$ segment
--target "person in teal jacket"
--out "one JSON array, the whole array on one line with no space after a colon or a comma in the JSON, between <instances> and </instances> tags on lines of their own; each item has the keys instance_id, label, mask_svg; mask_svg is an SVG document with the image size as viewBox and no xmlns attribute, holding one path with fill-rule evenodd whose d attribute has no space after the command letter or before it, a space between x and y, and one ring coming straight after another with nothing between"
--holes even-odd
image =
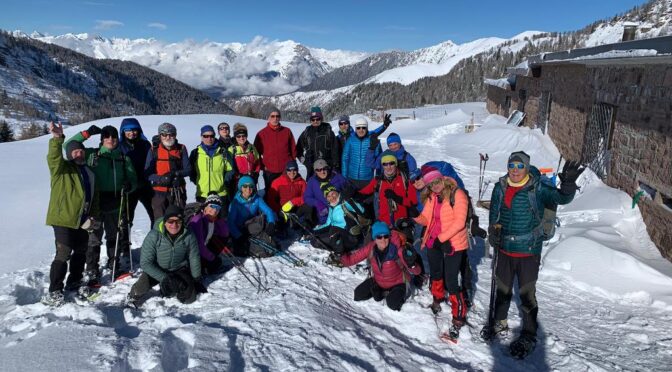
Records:
<instances>
[{"instance_id":1,"label":"person in teal jacket","mask_svg":"<svg viewBox=\"0 0 672 372\"><path fill-rule=\"evenodd\" d=\"M328 215L325 223L315 227L314 232L314 238L310 240L313 247L330 250L337 256L332 257L333 260L344 253L356 248L364 231L369 226L362 226L361 222L364 212L364 208L358 203L351 199L346 201L341 198L341 194L336 187L327 184L322 189L325 197L329 203L328 208Z\"/></svg>"},{"instance_id":2,"label":"person in teal jacket","mask_svg":"<svg viewBox=\"0 0 672 372\"><path fill-rule=\"evenodd\" d=\"M127 299L130 305L138 307L144 295L153 287L159 283L161 295L165 297L176 297L181 303L190 303L195 301L197 293L207 292L201 283L201 264L198 245L195 235L185 226L184 211L176 205L169 205L163 217L157 220L154 227L145 238L142 245L140 264L143 270L142 275L132 287Z\"/></svg>"},{"instance_id":3,"label":"person in teal jacket","mask_svg":"<svg viewBox=\"0 0 672 372\"><path fill-rule=\"evenodd\" d=\"M238 190L229 207L228 224L230 234L233 240L233 251L236 256L246 256L251 255L259 257L266 257L272 255L256 244L250 244L250 237L261 239L270 244L275 245L271 237L275 234L276 216L274 212L256 192L255 182L250 176L246 175L239 179L238 184Z\"/></svg>"},{"instance_id":4,"label":"person in teal jacket","mask_svg":"<svg viewBox=\"0 0 672 372\"><path fill-rule=\"evenodd\" d=\"M102 129L93 124L88 129L73 136L69 141L83 142L96 134L100 134L100 144L98 148L85 148L86 163L95 173L96 184L100 197L100 224L89 235L86 262L86 274L88 285L97 285L100 280L99 256L104 232L105 236L108 261L106 267L117 275L122 272L119 263L119 257L122 253L130 255L130 244L128 230L127 217L129 213L126 208L128 200L128 193L133 192L137 186L137 176L131 158L124 155L119 146L119 137L117 129L112 126L106 126ZM121 224L122 228L118 231L120 223L120 215L123 220ZM125 201L122 206L122 193Z\"/></svg>"},{"instance_id":5,"label":"person in teal jacket","mask_svg":"<svg viewBox=\"0 0 672 372\"><path fill-rule=\"evenodd\" d=\"M559 205L571 203L577 189L575 181L584 170L578 163L567 162L559 176L562 181L560 189L551 184L543 182L541 174L536 167L530 165L530 156L521 150L511 154L508 160L508 172L494 187L492 194L489 219L489 242L496 251L495 268L496 283L494 319L485 326L482 335L486 340L508 331L507 316L512 296L514 280L517 276L523 317L520 337L510 345L511 353L515 356L523 357L533 350L536 342L538 307L536 297L536 285L544 236L542 219L545 208L555 208Z\"/></svg>"}]
</instances>

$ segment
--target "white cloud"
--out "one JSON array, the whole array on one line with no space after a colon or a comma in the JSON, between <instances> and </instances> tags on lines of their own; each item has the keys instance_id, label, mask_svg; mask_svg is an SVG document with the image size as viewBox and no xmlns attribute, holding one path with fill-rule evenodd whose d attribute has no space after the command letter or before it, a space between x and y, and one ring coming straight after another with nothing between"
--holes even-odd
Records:
<instances>
[{"instance_id":1,"label":"white cloud","mask_svg":"<svg viewBox=\"0 0 672 372\"><path fill-rule=\"evenodd\" d=\"M154 28L161 30L165 30L168 28L166 24L161 23L157 22L154 22L147 24L147 27Z\"/></svg>"},{"instance_id":2,"label":"white cloud","mask_svg":"<svg viewBox=\"0 0 672 372\"><path fill-rule=\"evenodd\" d=\"M124 26L124 23L114 20L96 20L96 25L94 28L97 30L108 30L113 28L118 27Z\"/></svg>"}]
</instances>

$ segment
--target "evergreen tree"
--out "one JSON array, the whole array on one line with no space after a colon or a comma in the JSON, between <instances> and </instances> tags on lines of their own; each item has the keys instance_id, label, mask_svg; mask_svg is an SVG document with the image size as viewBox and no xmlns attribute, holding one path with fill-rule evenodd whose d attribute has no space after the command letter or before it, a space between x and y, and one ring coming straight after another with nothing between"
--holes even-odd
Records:
<instances>
[{"instance_id":1,"label":"evergreen tree","mask_svg":"<svg viewBox=\"0 0 672 372\"><path fill-rule=\"evenodd\" d=\"M4 121L0 121L0 142L10 142L15 140L13 131L6 121L2 120Z\"/></svg>"}]
</instances>

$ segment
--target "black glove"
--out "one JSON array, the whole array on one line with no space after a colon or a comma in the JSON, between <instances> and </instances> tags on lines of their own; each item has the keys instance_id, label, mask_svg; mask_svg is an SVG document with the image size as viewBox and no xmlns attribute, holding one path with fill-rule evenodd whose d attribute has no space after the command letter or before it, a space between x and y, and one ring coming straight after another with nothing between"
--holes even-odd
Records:
<instances>
[{"instance_id":1,"label":"black glove","mask_svg":"<svg viewBox=\"0 0 672 372\"><path fill-rule=\"evenodd\" d=\"M432 247L432 249L435 249L440 250L446 255L451 255L455 252L449 240L442 242L441 243L438 237L434 240Z\"/></svg>"},{"instance_id":2,"label":"black glove","mask_svg":"<svg viewBox=\"0 0 672 372\"><path fill-rule=\"evenodd\" d=\"M270 222L272 223L268 223L265 229L266 234L270 235L268 236L273 236L273 233L274 235L276 229L275 224L274 222Z\"/></svg>"},{"instance_id":3,"label":"black glove","mask_svg":"<svg viewBox=\"0 0 672 372\"><path fill-rule=\"evenodd\" d=\"M403 204L403 198L397 194L391 189L386 189L384 192L385 197L390 200L392 200L396 203L399 204Z\"/></svg>"},{"instance_id":4,"label":"black glove","mask_svg":"<svg viewBox=\"0 0 672 372\"><path fill-rule=\"evenodd\" d=\"M172 175L168 174L165 175L161 176L160 176L156 182L157 187L158 186L162 186L167 187L171 185L172 183Z\"/></svg>"},{"instance_id":5,"label":"black glove","mask_svg":"<svg viewBox=\"0 0 672 372\"><path fill-rule=\"evenodd\" d=\"M407 208L407 213L410 218L415 218L419 216L420 214L420 213L417 207L417 204L412 204L411 206Z\"/></svg>"},{"instance_id":6,"label":"black glove","mask_svg":"<svg viewBox=\"0 0 672 372\"><path fill-rule=\"evenodd\" d=\"M179 188L181 185L182 178L180 177L173 177L172 182L172 187L175 188Z\"/></svg>"},{"instance_id":7,"label":"black glove","mask_svg":"<svg viewBox=\"0 0 672 372\"><path fill-rule=\"evenodd\" d=\"M199 278L194 280L194 288L197 294L207 293L208 292L205 286L203 285L202 280L203 279Z\"/></svg>"},{"instance_id":8,"label":"black glove","mask_svg":"<svg viewBox=\"0 0 672 372\"><path fill-rule=\"evenodd\" d=\"M132 185L130 181L125 181L122 186L122 192L127 192L127 193L131 191L132 187Z\"/></svg>"},{"instance_id":9,"label":"black glove","mask_svg":"<svg viewBox=\"0 0 672 372\"><path fill-rule=\"evenodd\" d=\"M413 227L413 221L409 218L400 218L395 222L395 226L397 229L402 231L408 229L412 229Z\"/></svg>"},{"instance_id":10,"label":"black glove","mask_svg":"<svg viewBox=\"0 0 672 372\"><path fill-rule=\"evenodd\" d=\"M490 225L488 228L488 241L490 245L494 248L501 248L501 229L495 228L495 225Z\"/></svg>"},{"instance_id":11,"label":"black glove","mask_svg":"<svg viewBox=\"0 0 672 372\"><path fill-rule=\"evenodd\" d=\"M91 136L96 135L101 133L101 128L95 125L91 125L87 130L88 135Z\"/></svg>"},{"instance_id":12,"label":"black glove","mask_svg":"<svg viewBox=\"0 0 672 372\"><path fill-rule=\"evenodd\" d=\"M391 114L386 114L384 117L384 119L383 124L386 129L392 122L391 118Z\"/></svg>"},{"instance_id":13,"label":"black glove","mask_svg":"<svg viewBox=\"0 0 672 372\"><path fill-rule=\"evenodd\" d=\"M377 134L373 134L370 136L370 140L369 149L372 150L376 150L376 148L380 145L380 141Z\"/></svg>"},{"instance_id":14,"label":"black glove","mask_svg":"<svg viewBox=\"0 0 672 372\"><path fill-rule=\"evenodd\" d=\"M403 257L405 262L408 267L412 267L416 264L418 256L417 252L413 249L408 248L404 250L404 254Z\"/></svg>"},{"instance_id":15,"label":"black glove","mask_svg":"<svg viewBox=\"0 0 672 372\"><path fill-rule=\"evenodd\" d=\"M578 177L582 174L585 169L579 162L571 161L567 161L563 167L562 173L557 174L561 181L560 192L565 195L571 195L575 193L577 189L577 186L575 182Z\"/></svg>"}]
</instances>

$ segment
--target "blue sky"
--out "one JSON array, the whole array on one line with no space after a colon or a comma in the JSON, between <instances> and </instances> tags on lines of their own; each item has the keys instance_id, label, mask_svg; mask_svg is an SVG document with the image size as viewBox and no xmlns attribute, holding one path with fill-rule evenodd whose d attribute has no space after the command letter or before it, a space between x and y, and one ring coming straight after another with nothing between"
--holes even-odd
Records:
<instances>
[{"instance_id":1,"label":"blue sky","mask_svg":"<svg viewBox=\"0 0 672 372\"><path fill-rule=\"evenodd\" d=\"M607 18L626 11L637 5L643 4L645 0L590 0L534 1L519 3L501 0L385 1L257 1L249 0L227 1L133 1L91 0L87 1L3 0L0 12L0 28L7 30L38 31L54 35L66 33L92 33L107 37L144 38L150 37L173 42L187 39L226 42L248 42L258 35L273 40L291 39L312 47L368 51L372 52L394 49L411 50L436 44L448 40L461 43L483 37L494 36L507 38L526 30L555 31L566 31L578 29L599 19Z\"/></svg>"}]
</instances>

